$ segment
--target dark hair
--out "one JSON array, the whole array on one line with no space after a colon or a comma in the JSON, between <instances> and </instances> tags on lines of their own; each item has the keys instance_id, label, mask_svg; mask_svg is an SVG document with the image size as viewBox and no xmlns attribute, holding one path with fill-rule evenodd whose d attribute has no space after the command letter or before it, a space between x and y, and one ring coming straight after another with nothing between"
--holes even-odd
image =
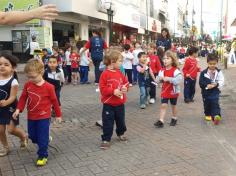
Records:
<instances>
[{"instance_id":1,"label":"dark hair","mask_svg":"<svg viewBox=\"0 0 236 176\"><path fill-rule=\"evenodd\" d=\"M144 55L146 55L146 53L144 52L139 52L138 54L138 58L140 58Z\"/></svg>"},{"instance_id":2,"label":"dark hair","mask_svg":"<svg viewBox=\"0 0 236 176\"><path fill-rule=\"evenodd\" d=\"M125 50L129 50L130 49L130 45L129 44L125 44L124 47Z\"/></svg>"},{"instance_id":3,"label":"dark hair","mask_svg":"<svg viewBox=\"0 0 236 176\"><path fill-rule=\"evenodd\" d=\"M163 31L167 32L166 38L170 39L170 34L168 29L167 28L163 28L161 31L161 37L163 37L162 34Z\"/></svg>"},{"instance_id":4,"label":"dark hair","mask_svg":"<svg viewBox=\"0 0 236 176\"><path fill-rule=\"evenodd\" d=\"M189 50L189 55L193 55L193 54L198 52L200 50L196 47L192 46Z\"/></svg>"},{"instance_id":5,"label":"dark hair","mask_svg":"<svg viewBox=\"0 0 236 176\"><path fill-rule=\"evenodd\" d=\"M45 48L43 48L42 51L44 51L48 52L49 51Z\"/></svg>"},{"instance_id":6,"label":"dark hair","mask_svg":"<svg viewBox=\"0 0 236 176\"><path fill-rule=\"evenodd\" d=\"M32 41L35 41L36 40L36 36L33 35L32 37Z\"/></svg>"},{"instance_id":7,"label":"dark hair","mask_svg":"<svg viewBox=\"0 0 236 176\"><path fill-rule=\"evenodd\" d=\"M165 52L163 48L162 47L158 47L157 50L157 55L161 60L164 56Z\"/></svg>"},{"instance_id":8,"label":"dark hair","mask_svg":"<svg viewBox=\"0 0 236 176\"><path fill-rule=\"evenodd\" d=\"M208 54L207 59L207 63L211 61L216 61L217 63L219 59L217 55L213 53L209 53L211 54Z\"/></svg>"},{"instance_id":9,"label":"dark hair","mask_svg":"<svg viewBox=\"0 0 236 176\"><path fill-rule=\"evenodd\" d=\"M53 46L52 49L57 52L59 51L59 48L57 46Z\"/></svg>"},{"instance_id":10,"label":"dark hair","mask_svg":"<svg viewBox=\"0 0 236 176\"><path fill-rule=\"evenodd\" d=\"M49 57L48 61L51 59L57 59L55 60L59 59L57 57L52 55L52 56Z\"/></svg>"},{"instance_id":11,"label":"dark hair","mask_svg":"<svg viewBox=\"0 0 236 176\"><path fill-rule=\"evenodd\" d=\"M2 51L1 53L0 51L0 57L4 57L6 59L11 63L12 67L16 67L18 62L19 62L19 60L16 56L9 54L10 53L6 51Z\"/></svg>"},{"instance_id":12,"label":"dark hair","mask_svg":"<svg viewBox=\"0 0 236 176\"><path fill-rule=\"evenodd\" d=\"M98 31L100 30L94 29L93 28L92 33L94 33L99 36L101 36L100 32Z\"/></svg>"}]
</instances>

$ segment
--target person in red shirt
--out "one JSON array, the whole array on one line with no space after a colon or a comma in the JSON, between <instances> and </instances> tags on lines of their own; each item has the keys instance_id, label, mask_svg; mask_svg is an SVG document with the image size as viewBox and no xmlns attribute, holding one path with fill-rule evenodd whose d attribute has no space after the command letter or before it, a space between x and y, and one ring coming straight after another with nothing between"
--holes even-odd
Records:
<instances>
[{"instance_id":1,"label":"person in red shirt","mask_svg":"<svg viewBox=\"0 0 236 176\"><path fill-rule=\"evenodd\" d=\"M76 51L76 48L73 48L70 56L71 65L72 79L73 85L76 85L78 83L78 79L79 65L79 56Z\"/></svg>"},{"instance_id":2,"label":"person in red shirt","mask_svg":"<svg viewBox=\"0 0 236 176\"><path fill-rule=\"evenodd\" d=\"M107 149L110 147L110 143L113 132L114 120L116 123L116 132L118 137L120 141L126 141L124 134L126 130L125 119L125 107L124 105L126 101L126 95L129 83L126 78L119 69L122 63L122 56L120 52L116 50L111 50L105 54L104 63L106 65L106 69L101 75L99 85L100 90L101 94L101 101L103 104L102 120L103 124L103 129L102 142L100 148L103 149Z\"/></svg>"},{"instance_id":3,"label":"person in red shirt","mask_svg":"<svg viewBox=\"0 0 236 176\"><path fill-rule=\"evenodd\" d=\"M36 164L38 166L42 166L46 165L48 156L49 131L50 120L51 114L51 109L53 105L56 115L56 121L61 123L62 119L61 116L61 112L57 98L55 93L54 86L50 84L43 79L44 65L40 60L34 59L30 59L27 63L24 70L29 80L29 81L25 83L23 90L18 103L17 108L13 115L13 118L16 119L19 113L23 111L27 101L28 119L28 129L29 137L32 141L38 145L38 158Z\"/></svg>"},{"instance_id":4,"label":"person in red shirt","mask_svg":"<svg viewBox=\"0 0 236 176\"><path fill-rule=\"evenodd\" d=\"M154 75L156 77L161 69L161 65L159 57L154 54L154 51L156 47L154 46L150 46L148 50L149 64ZM153 84L150 85L150 89L149 96L150 94L150 99L149 103L152 104L154 104L156 99L156 86ZM153 81L155 81L154 79Z\"/></svg>"},{"instance_id":5,"label":"person in red shirt","mask_svg":"<svg viewBox=\"0 0 236 176\"><path fill-rule=\"evenodd\" d=\"M195 100L193 100L195 93L196 80L197 78L198 72L200 72L200 68L198 65L197 56L198 58L198 48L194 47L191 47L189 51L189 55L190 55L186 60L183 68L184 78L184 99L185 103L193 102Z\"/></svg>"},{"instance_id":6,"label":"person in red shirt","mask_svg":"<svg viewBox=\"0 0 236 176\"><path fill-rule=\"evenodd\" d=\"M160 119L155 123L154 124L156 127L161 128L164 126L164 119L169 100L172 106L172 118L170 124L170 126L175 126L177 123L177 109L176 104L177 106L177 101L180 91L180 87L179 85L182 79L182 75L179 69L178 68L178 61L176 55L176 54L171 51L167 51L165 54L164 59L164 68L159 72L158 76L158 80L164 84L162 84L161 97L161 102Z\"/></svg>"}]
</instances>

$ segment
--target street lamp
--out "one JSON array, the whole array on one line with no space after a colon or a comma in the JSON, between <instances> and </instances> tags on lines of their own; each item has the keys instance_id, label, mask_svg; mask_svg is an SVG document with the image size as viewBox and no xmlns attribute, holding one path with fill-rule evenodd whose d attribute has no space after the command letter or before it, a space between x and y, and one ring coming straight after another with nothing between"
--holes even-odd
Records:
<instances>
[{"instance_id":1,"label":"street lamp","mask_svg":"<svg viewBox=\"0 0 236 176\"><path fill-rule=\"evenodd\" d=\"M105 4L105 5L107 12L108 18L109 32L109 44L113 43L112 42L113 32L112 28L113 26L113 21L114 11L112 7L112 3L111 0L110 1L106 1Z\"/></svg>"}]
</instances>

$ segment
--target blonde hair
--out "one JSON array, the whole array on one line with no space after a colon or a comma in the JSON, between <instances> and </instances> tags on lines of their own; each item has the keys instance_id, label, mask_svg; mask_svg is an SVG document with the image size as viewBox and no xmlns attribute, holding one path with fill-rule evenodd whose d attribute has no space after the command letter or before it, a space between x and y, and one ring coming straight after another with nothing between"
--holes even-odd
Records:
<instances>
[{"instance_id":1,"label":"blonde hair","mask_svg":"<svg viewBox=\"0 0 236 176\"><path fill-rule=\"evenodd\" d=\"M171 57L172 59L172 65L173 67L177 67L178 69L179 65L179 64L176 54L170 50L169 50L165 52L165 54L167 57Z\"/></svg>"},{"instance_id":2,"label":"blonde hair","mask_svg":"<svg viewBox=\"0 0 236 176\"><path fill-rule=\"evenodd\" d=\"M122 58L121 52L117 50L113 49L111 49L105 53L104 60L103 59L104 65L105 65L107 66L113 63L115 63L120 59Z\"/></svg>"},{"instance_id":3,"label":"blonde hair","mask_svg":"<svg viewBox=\"0 0 236 176\"><path fill-rule=\"evenodd\" d=\"M33 72L41 74L43 74L44 70L44 65L42 61L38 59L30 59L27 63L24 69L24 72L27 73Z\"/></svg>"}]
</instances>

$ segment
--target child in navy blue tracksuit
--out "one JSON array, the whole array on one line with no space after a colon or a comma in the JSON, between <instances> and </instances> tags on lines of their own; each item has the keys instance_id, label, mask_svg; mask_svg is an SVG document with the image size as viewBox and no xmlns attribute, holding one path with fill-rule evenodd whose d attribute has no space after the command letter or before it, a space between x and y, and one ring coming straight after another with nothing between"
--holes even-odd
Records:
<instances>
[{"instance_id":1,"label":"child in navy blue tracksuit","mask_svg":"<svg viewBox=\"0 0 236 176\"><path fill-rule=\"evenodd\" d=\"M220 88L222 88L224 84L224 77L222 71L217 68L218 60L218 59L217 55L213 54L209 54L207 57L208 68L202 71L200 75L200 78L199 83L202 90L203 103L204 105L205 120L209 121L211 120L217 125L221 119L221 115L219 101Z\"/></svg>"}]
</instances>

